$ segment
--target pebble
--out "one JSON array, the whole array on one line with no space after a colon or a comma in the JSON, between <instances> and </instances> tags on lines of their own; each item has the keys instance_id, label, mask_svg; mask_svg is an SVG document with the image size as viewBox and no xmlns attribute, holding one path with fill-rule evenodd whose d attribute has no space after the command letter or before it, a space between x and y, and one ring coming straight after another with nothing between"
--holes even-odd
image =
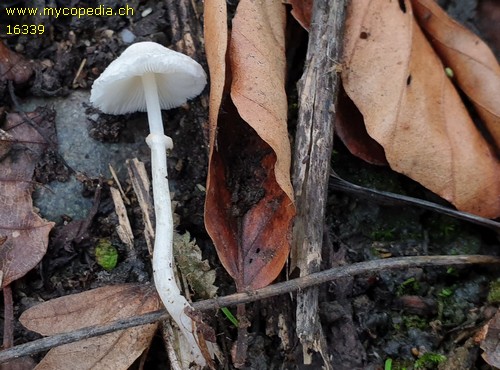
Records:
<instances>
[{"instance_id":1,"label":"pebble","mask_svg":"<svg viewBox=\"0 0 500 370\"><path fill-rule=\"evenodd\" d=\"M152 8L148 8L146 9L141 13L141 17L143 17L143 18L149 15L153 12L153 9Z\"/></svg>"},{"instance_id":2,"label":"pebble","mask_svg":"<svg viewBox=\"0 0 500 370\"><path fill-rule=\"evenodd\" d=\"M132 33L129 29L125 28L120 33L122 40L125 44L132 44L136 37L134 33Z\"/></svg>"}]
</instances>

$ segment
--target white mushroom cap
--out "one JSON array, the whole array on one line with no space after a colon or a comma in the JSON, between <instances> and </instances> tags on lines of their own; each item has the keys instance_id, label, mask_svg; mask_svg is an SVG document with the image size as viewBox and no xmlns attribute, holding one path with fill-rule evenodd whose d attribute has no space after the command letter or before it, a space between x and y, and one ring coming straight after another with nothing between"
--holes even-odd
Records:
<instances>
[{"instance_id":1,"label":"white mushroom cap","mask_svg":"<svg viewBox=\"0 0 500 370\"><path fill-rule=\"evenodd\" d=\"M161 109L170 109L182 105L189 99L199 95L206 85L206 75L202 67L190 57L167 48L153 42L139 42L128 47L117 59L113 61L94 83L91 90L90 102L104 113L113 114L124 114L139 111L146 112L146 103L144 89L140 78L143 74L153 72L155 76Z\"/></svg>"}]
</instances>

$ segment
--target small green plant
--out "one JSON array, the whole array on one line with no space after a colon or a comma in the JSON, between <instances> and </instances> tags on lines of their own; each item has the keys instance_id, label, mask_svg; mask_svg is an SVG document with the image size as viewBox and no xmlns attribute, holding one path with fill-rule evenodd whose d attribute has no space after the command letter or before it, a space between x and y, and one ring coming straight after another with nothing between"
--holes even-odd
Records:
<instances>
[{"instance_id":1,"label":"small green plant","mask_svg":"<svg viewBox=\"0 0 500 370\"><path fill-rule=\"evenodd\" d=\"M221 310L224 314L234 326L238 328L239 326L239 322L229 309L225 307L222 307Z\"/></svg>"},{"instance_id":2,"label":"small green plant","mask_svg":"<svg viewBox=\"0 0 500 370\"><path fill-rule=\"evenodd\" d=\"M450 288L443 288L438 294L439 297L446 298L450 297L454 294L454 290Z\"/></svg>"},{"instance_id":3,"label":"small green plant","mask_svg":"<svg viewBox=\"0 0 500 370\"><path fill-rule=\"evenodd\" d=\"M384 370L407 370L412 369L413 365L414 362L409 360L401 359L397 359L387 358L384 363Z\"/></svg>"},{"instance_id":4,"label":"small green plant","mask_svg":"<svg viewBox=\"0 0 500 370\"><path fill-rule=\"evenodd\" d=\"M389 358L385 360L384 370L392 370L392 360L393 359Z\"/></svg>"},{"instance_id":5,"label":"small green plant","mask_svg":"<svg viewBox=\"0 0 500 370\"><path fill-rule=\"evenodd\" d=\"M433 369L438 367L436 366L447 360L446 356L436 353L430 352L426 352L428 353L423 354L420 358L415 361L414 368L417 369L424 369L429 368Z\"/></svg>"},{"instance_id":6,"label":"small green plant","mask_svg":"<svg viewBox=\"0 0 500 370\"><path fill-rule=\"evenodd\" d=\"M450 324L454 323L457 324L462 320L464 314L461 308L457 305L457 301L454 296L457 285L453 284L449 287L445 287L437 291L436 292L438 306L437 307L437 319L442 321L443 323ZM452 322L448 321L452 319Z\"/></svg>"}]
</instances>

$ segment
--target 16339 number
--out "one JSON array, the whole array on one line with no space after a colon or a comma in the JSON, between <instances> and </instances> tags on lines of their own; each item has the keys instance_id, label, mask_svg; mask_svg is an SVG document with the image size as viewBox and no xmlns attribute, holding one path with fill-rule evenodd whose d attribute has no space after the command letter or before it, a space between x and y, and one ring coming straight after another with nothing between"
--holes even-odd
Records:
<instances>
[{"instance_id":1,"label":"16339 number","mask_svg":"<svg viewBox=\"0 0 500 370\"><path fill-rule=\"evenodd\" d=\"M44 25L40 24L41 25L30 24L32 25L7 25L6 28L6 34L9 35L40 35L44 33L45 29Z\"/></svg>"}]
</instances>

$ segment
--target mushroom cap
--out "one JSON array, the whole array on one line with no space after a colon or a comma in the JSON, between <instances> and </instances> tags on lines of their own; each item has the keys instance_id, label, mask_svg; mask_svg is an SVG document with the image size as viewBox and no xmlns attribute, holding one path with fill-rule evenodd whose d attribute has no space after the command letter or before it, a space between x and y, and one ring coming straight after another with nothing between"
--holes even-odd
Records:
<instances>
[{"instance_id":1,"label":"mushroom cap","mask_svg":"<svg viewBox=\"0 0 500 370\"><path fill-rule=\"evenodd\" d=\"M104 113L113 114L122 114L140 111L146 111L145 95L141 79L142 75L151 72L155 74L161 109L170 109L182 105L189 99L199 95L206 85L207 77L202 67L190 57L153 42L139 42L128 47L118 58L114 60L94 82L91 91L90 102Z\"/></svg>"}]
</instances>

